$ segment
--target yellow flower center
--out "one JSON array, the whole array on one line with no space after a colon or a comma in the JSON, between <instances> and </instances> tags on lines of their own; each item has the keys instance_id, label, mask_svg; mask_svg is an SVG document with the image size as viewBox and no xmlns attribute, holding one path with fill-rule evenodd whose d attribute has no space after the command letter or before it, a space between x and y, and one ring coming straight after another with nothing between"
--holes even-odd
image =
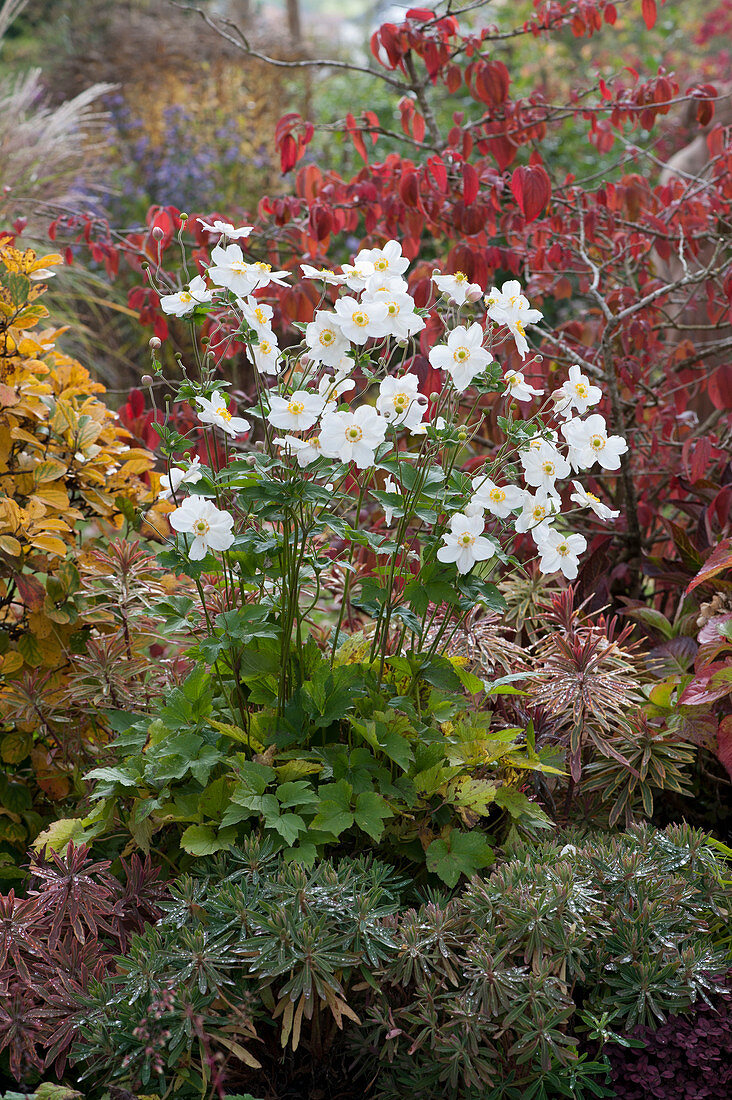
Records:
<instances>
[{"instance_id":1,"label":"yellow flower center","mask_svg":"<svg viewBox=\"0 0 732 1100\"><path fill-rule=\"evenodd\" d=\"M555 464L548 460L542 464L542 469L545 475L550 476L554 476L555 472Z\"/></svg>"},{"instance_id":2,"label":"yellow flower center","mask_svg":"<svg viewBox=\"0 0 732 1100\"><path fill-rule=\"evenodd\" d=\"M352 318L353 323L361 328L369 324L369 317L365 312L361 311L357 311L353 313Z\"/></svg>"},{"instance_id":3,"label":"yellow flower center","mask_svg":"<svg viewBox=\"0 0 732 1100\"><path fill-rule=\"evenodd\" d=\"M328 347L333 344L336 338L334 329L323 329L319 336L319 340L322 346Z\"/></svg>"},{"instance_id":4,"label":"yellow flower center","mask_svg":"<svg viewBox=\"0 0 732 1100\"><path fill-rule=\"evenodd\" d=\"M539 522L545 518L546 514L546 507L542 505L536 505L533 509L532 514L535 521Z\"/></svg>"},{"instance_id":5,"label":"yellow flower center","mask_svg":"<svg viewBox=\"0 0 732 1100\"><path fill-rule=\"evenodd\" d=\"M590 500L598 504L600 504L601 503L599 498L593 494L589 492L586 492L586 497Z\"/></svg>"},{"instance_id":6,"label":"yellow flower center","mask_svg":"<svg viewBox=\"0 0 732 1100\"><path fill-rule=\"evenodd\" d=\"M266 340L260 340L259 347L260 352L265 355L269 355L272 351L272 345Z\"/></svg>"},{"instance_id":7,"label":"yellow flower center","mask_svg":"<svg viewBox=\"0 0 732 1100\"><path fill-rule=\"evenodd\" d=\"M466 274L461 271L457 271L454 276L455 280L459 285L468 281Z\"/></svg>"},{"instance_id":8,"label":"yellow flower center","mask_svg":"<svg viewBox=\"0 0 732 1100\"><path fill-rule=\"evenodd\" d=\"M469 532L465 532L459 536L457 541L460 545L465 547L472 546L475 541L475 536L472 536Z\"/></svg>"},{"instance_id":9,"label":"yellow flower center","mask_svg":"<svg viewBox=\"0 0 732 1100\"><path fill-rule=\"evenodd\" d=\"M453 358L457 362L464 362L470 358L470 350L464 346L460 346L455 350Z\"/></svg>"},{"instance_id":10,"label":"yellow flower center","mask_svg":"<svg viewBox=\"0 0 732 1100\"><path fill-rule=\"evenodd\" d=\"M268 272L272 269L270 265L262 261L257 261L253 266L258 268L264 272Z\"/></svg>"},{"instance_id":11,"label":"yellow flower center","mask_svg":"<svg viewBox=\"0 0 732 1100\"><path fill-rule=\"evenodd\" d=\"M602 450L606 443L606 439L599 435L591 437L590 442L591 447L596 450Z\"/></svg>"},{"instance_id":12,"label":"yellow flower center","mask_svg":"<svg viewBox=\"0 0 732 1100\"><path fill-rule=\"evenodd\" d=\"M387 303L387 311L390 317L396 316L400 311L400 307L395 301L391 301Z\"/></svg>"},{"instance_id":13,"label":"yellow flower center","mask_svg":"<svg viewBox=\"0 0 732 1100\"><path fill-rule=\"evenodd\" d=\"M493 502L501 503L505 500L506 496L506 491L500 488L496 487L490 491L489 497Z\"/></svg>"},{"instance_id":14,"label":"yellow flower center","mask_svg":"<svg viewBox=\"0 0 732 1100\"><path fill-rule=\"evenodd\" d=\"M229 265L232 271L237 274L245 274L247 266L243 261L234 261Z\"/></svg>"},{"instance_id":15,"label":"yellow flower center","mask_svg":"<svg viewBox=\"0 0 732 1100\"><path fill-rule=\"evenodd\" d=\"M567 542L561 542L556 548L557 552L563 557L570 554L570 550L568 546Z\"/></svg>"},{"instance_id":16,"label":"yellow flower center","mask_svg":"<svg viewBox=\"0 0 732 1100\"><path fill-rule=\"evenodd\" d=\"M409 395L405 393L398 393L394 395L393 400L394 406L397 411L402 411L408 407L410 402Z\"/></svg>"},{"instance_id":17,"label":"yellow flower center","mask_svg":"<svg viewBox=\"0 0 732 1100\"><path fill-rule=\"evenodd\" d=\"M523 336L525 336L525 330L522 322L516 320L514 323L517 331Z\"/></svg>"},{"instance_id":18,"label":"yellow flower center","mask_svg":"<svg viewBox=\"0 0 732 1100\"><path fill-rule=\"evenodd\" d=\"M505 376L505 380L510 388L514 388L519 385L520 385L522 380L516 372L512 371L508 371Z\"/></svg>"},{"instance_id":19,"label":"yellow flower center","mask_svg":"<svg viewBox=\"0 0 732 1100\"><path fill-rule=\"evenodd\" d=\"M374 263L375 270L380 271L384 271L388 270L389 266L389 262L384 256Z\"/></svg>"},{"instance_id":20,"label":"yellow flower center","mask_svg":"<svg viewBox=\"0 0 732 1100\"><path fill-rule=\"evenodd\" d=\"M180 295L181 301L187 303L193 300L192 296L188 291L183 291Z\"/></svg>"},{"instance_id":21,"label":"yellow flower center","mask_svg":"<svg viewBox=\"0 0 732 1100\"><path fill-rule=\"evenodd\" d=\"M230 422L232 418L232 415L224 405L215 410L217 415L221 418L227 422Z\"/></svg>"},{"instance_id":22,"label":"yellow flower center","mask_svg":"<svg viewBox=\"0 0 732 1100\"><path fill-rule=\"evenodd\" d=\"M575 384L575 390L577 395L582 399L586 398L588 394L588 390L585 384L580 382Z\"/></svg>"},{"instance_id":23,"label":"yellow flower center","mask_svg":"<svg viewBox=\"0 0 732 1100\"><path fill-rule=\"evenodd\" d=\"M318 435L310 437L307 441L308 445L314 449L319 450L321 446L320 439Z\"/></svg>"},{"instance_id":24,"label":"yellow flower center","mask_svg":"<svg viewBox=\"0 0 732 1100\"><path fill-rule=\"evenodd\" d=\"M257 320L260 324L264 325L267 320L263 310L259 307L257 307L254 312Z\"/></svg>"},{"instance_id":25,"label":"yellow flower center","mask_svg":"<svg viewBox=\"0 0 732 1100\"><path fill-rule=\"evenodd\" d=\"M357 425L351 425L346 431L346 438L353 443L360 441L363 436L363 430Z\"/></svg>"},{"instance_id":26,"label":"yellow flower center","mask_svg":"<svg viewBox=\"0 0 732 1100\"><path fill-rule=\"evenodd\" d=\"M202 518L194 522L193 527L196 537L202 537L206 535L210 529L210 525Z\"/></svg>"},{"instance_id":27,"label":"yellow flower center","mask_svg":"<svg viewBox=\"0 0 732 1100\"><path fill-rule=\"evenodd\" d=\"M297 416L302 414L304 410L304 403L297 401L293 401L288 404L287 409L290 414Z\"/></svg>"}]
</instances>

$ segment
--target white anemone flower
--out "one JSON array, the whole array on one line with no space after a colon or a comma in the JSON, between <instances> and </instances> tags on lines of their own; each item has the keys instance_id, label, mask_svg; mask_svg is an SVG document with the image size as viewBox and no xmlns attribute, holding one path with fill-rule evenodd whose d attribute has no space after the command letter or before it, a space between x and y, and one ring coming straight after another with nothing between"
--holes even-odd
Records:
<instances>
[{"instance_id":1,"label":"white anemone flower","mask_svg":"<svg viewBox=\"0 0 732 1100\"><path fill-rule=\"evenodd\" d=\"M477 561L488 560L495 556L497 548L495 542L491 539L483 537L484 521L482 515L468 516L462 513L456 513L450 519L450 533L444 533L442 537L445 545L439 548L436 556L442 563L455 563L459 572L463 574L469 572Z\"/></svg>"},{"instance_id":2,"label":"white anemone flower","mask_svg":"<svg viewBox=\"0 0 732 1100\"><path fill-rule=\"evenodd\" d=\"M600 414L593 414L584 421L574 417L563 424L561 430L570 448L570 458L574 469L590 469L596 461L605 469L613 471L620 468L620 456L629 450L625 438L616 435L608 436L606 422Z\"/></svg>"},{"instance_id":3,"label":"white anemone flower","mask_svg":"<svg viewBox=\"0 0 732 1100\"><path fill-rule=\"evenodd\" d=\"M339 398L346 392L353 390L356 384L354 380L336 372L335 376L325 375L321 378L318 384L318 392L324 403L324 408L330 405L334 407L338 404ZM351 369L353 366L353 361L349 359L348 362ZM333 407L330 411L334 411Z\"/></svg>"},{"instance_id":4,"label":"white anemone flower","mask_svg":"<svg viewBox=\"0 0 732 1100\"><path fill-rule=\"evenodd\" d=\"M352 265L348 264L343 264L342 269L345 276L345 283L353 292L360 292L364 290L368 280L375 272L374 265L367 261L360 261Z\"/></svg>"},{"instance_id":5,"label":"white anemone flower","mask_svg":"<svg viewBox=\"0 0 732 1100\"><path fill-rule=\"evenodd\" d=\"M204 230L210 233L216 233L231 240L243 239L249 236L253 231L253 227L244 226L236 227L231 223L219 220L209 223L199 217L197 220Z\"/></svg>"},{"instance_id":6,"label":"white anemone flower","mask_svg":"<svg viewBox=\"0 0 732 1100\"><path fill-rule=\"evenodd\" d=\"M388 376L381 381L379 395L376 400L376 408L391 425L407 427L412 432L419 426L427 409L428 399L419 392L419 378L412 374L406 374L399 377Z\"/></svg>"},{"instance_id":7,"label":"white anemone flower","mask_svg":"<svg viewBox=\"0 0 732 1100\"><path fill-rule=\"evenodd\" d=\"M345 284L347 278L347 274L339 274L330 269L317 269L305 263L300 265L304 278L321 280L328 285L341 285Z\"/></svg>"},{"instance_id":8,"label":"white anemone flower","mask_svg":"<svg viewBox=\"0 0 732 1100\"><path fill-rule=\"evenodd\" d=\"M359 470L373 466L375 459L375 450L384 440L387 428L387 421L370 405L362 405L353 412L347 411L338 411L324 414L321 422L320 435L321 452L324 456L337 458L344 462L354 461Z\"/></svg>"},{"instance_id":9,"label":"white anemone flower","mask_svg":"<svg viewBox=\"0 0 732 1100\"><path fill-rule=\"evenodd\" d=\"M403 295L409 295L408 282L400 276L386 274L377 272L369 278L363 292L363 296L364 300L387 293Z\"/></svg>"},{"instance_id":10,"label":"white anemone flower","mask_svg":"<svg viewBox=\"0 0 732 1100\"><path fill-rule=\"evenodd\" d=\"M544 394L544 390L535 388L526 382L523 372L512 370L508 370L504 375L503 381L506 385L505 394L521 402L526 402L531 401L534 396L540 396Z\"/></svg>"},{"instance_id":11,"label":"white anemone flower","mask_svg":"<svg viewBox=\"0 0 732 1100\"><path fill-rule=\"evenodd\" d=\"M192 496L186 498L180 507L176 508L168 517L169 524L178 532L193 535L193 540L188 552L190 560L200 560L205 557L209 549L221 551L228 549L234 541L233 526L234 520L231 514L217 508L210 500Z\"/></svg>"},{"instance_id":12,"label":"white anemone flower","mask_svg":"<svg viewBox=\"0 0 732 1100\"><path fill-rule=\"evenodd\" d=\"M522 509L515 521L515 529L517 533L530 532L537 545L541 533L548 528L553 517L560 513L560 499L555 495L540 490L533 496L527 492L524 498Z\"/></svg>"},{"instance_id":13,"label":"white anemone flower","mask_svg":"<svg viewBox=\"0 0 732 1100\"><path fill-rule=\"evenodd\" d=\"M524 359L529 348L525 333L525 326L540 321L544 315L538 310L532 309L528 300L522 293L520 283L515 279L503 284L501 291L493 286L485 298L488 317L500 325L506 325L513 335L519 355Z\"/></svg>"},{"instance_id":14,"label":"white anemone flower","mask_svg":"<svg viewBox=\"0 0 732 1100\"><path fill-rule=\"evenodd\" d=\"M620 515L620 511L611 509L600 501L598 497L584 489L582 485L577 481L573 480L572 484L575 490L570 499L582 507L588 507L604 522L615 518Z\"/></svg>"},{"instance_id":15,"label":"white anemone flower","mask_svg":"<svg viewBox=\"0 0 732 1100\"><path fill-rule=\"evenodd\" d=\"M201 397L196 398L202 408L198 413L198 418L201 423L207 423L220 428L227 434L234 437L250 430L250 424L246 419L234 416L228 411L226 400L217 390L209 399Z\"/></svg>"},{"instance_id":16,"label":"white anemone flower","mask_svg":"<svg viewBox=\"0 0 732 1100\"><path fill-rule=\"evenodd\" d=\"M484 475L478 475L472 479L472 487L474 494L471 500L470 507L480 507L498 518L506 518L511 512L522 508L527 491L513 484L498 486L488 477Z\"/></svg>"},{"instance_id":17,"label":"white anemone flower","mask_svg":"<svg viewBox=\"0 0 732 1100\"><path fill-rule=\"evenodd\" d=\"M323 409L324 403L322 396L303 390L297 390L288 397L284 398L278 395L270 395L270 409L267 415L267 419L274 427L286 430L305 431L314 425Z\"/></svg>"},{"instance_id":18,"label":"white anemone flower","mask_svg":"<svg viewBox=\"0 0 732 1100\"><path fill-rule=\"evenodd\" d=\"M438 416L435 421L429 422L424 421L415 427L411 429L411 434L416 435L426 435L428 428L432 428L438 431L444 430L446 426L445 418Z\"/></svg>"},{"instance_id":19,"label":"white anemone flower","mask_svg":"<svg viewBox=\"0 0 732 1100\"><path fill-rule=\"evenodd\" d=\"M247 263L244 259L241 249L237 244L231 244L225 247L218 245L211 252L212 265L207 271L214 285L231 290L238 298L246 298L255 291L268 285L273 282L284 286L288 285L286 281L287 271L272 271L271 266L263 262Z\"/></svg>"},{"instance_id":20,"label":"white anemone flower","mask_svg":"<svg viewBox=\"0 0 732 1100\"><path fill-rule=\"evenodd\" d=\"M587 547L586 539L580 534L563 535L554 528L549 527L542 530L537 541L540 557L539 568L542 573L547 574L561 571L568 580L573 580L577 577L579 556Z\"/></svg>"},{"instance_id":21,"label":"white anemone flower","mask_svg":"<svg viewBox=\"0 0 732 1100\"><path fill-rule=\"evenodd\" d=\"M465 273L459 271L452 274L443 275L433 274L432 279L439 291L456 304L460 306L468 302L472 303L478 300L483 292L479 284L470 282Z\"/></svg>"},{"instance_id":22,"label":"white anemone flower","mask_svg":"<svg viewBox=\"0 0 732 1100\"><path fill-rule=\"evenodd\" d=\"M264 332L268 338L275 338L270 324L274 315L272 307L250 296L244 299L239 299L237 303L247 324L258 333Z\"/></svg>"},{"instance_id":23,"label":"white anemone flower","mask_svg":"<svg viewBox=\"0 0 732 1100\"><path fill-rule=\"evenodd\" d=\"M322 364L335 367L340 363L349 345L349 341L342 331L338 314L328 311L318 310L315 314L314 320L307 325L305 339L308 349L308 355L314 364Z\"/></svg>"},{"instance_id":24,"label":"white anemone flower","mask_svg":"<svg viewBox=\"0 0 732 1100\"><path fill-rule=\"evenodd\" d=\"M519 456L524 472L524 478L527 484L547 492L553 492L557 478L566 478L570 472L570 464L552 443L544 440L538 447L534 447L522 452Z\"/></svg>"},{"instance_id":25,"label":"white anemone flower","mask_svg":"<svg viewBox=\"0 0 732 1100\"><path fill-rule=\"evenodd\" d=\"M400 494L400 488L391 477L387 477L384 486L384 491L393 494ZM383 508L386 524L390 527L393 519L394 509L391 505L384 503L382 506Z\"/></svg>"},{"instance_id":26,"label":"white anemone flower","mask_svg":"<svg viewBox=\"0 0 732 1100\"><path fill-rule=\"evenodd\" d=\"M572 416L574 410L581 415L587 412L588 408L596 404L601 400L602 392L600 388L592 385L588 376L583 374L579 365L574 363L569 370L569 379L558 389L552 393L552 398L555 403L555 411L566 417Z\"/></svg>"},{"instance_id":27,"label":"white anemone flower","mask_svg":"<svg viewBox=\"0 0 732 1100\"><path fill-rule=\"evenodd\" d=\"M370 337L382 337L389 334L390 329L387 317L387 308L383 302L374 300L364 303L360 303L354 298L350 296L345 296L338 299L335 304L335 309L341 331L346 338L356 345L363 345Z\"/></svg>"},{"instance_id":28,"label":"white anemone flower","mask_svg":"<svg viewBox=\"0 0 732 1100\"><path fill-rule=\"evenodd\" d=\"M429 354L429 361L434 368L447 370L456 388L460 393L466 390L474 378L485 370L486 366L493 361L493 356L482 347L483 331L479 323L475 322L467 329L463 326L458 326L449 333L446 345L439 345L432 348Z\"/></svg>"},{"instance_id":29,"label":"white anemone flower","mask_svg":"<svg viewBox=\"0 0 732 1100\"><path fill-rule=\"evenodd\" d=\"M401 244L395 240L389 240L382 248L366 249L361 249L355 258L354 263L357 267L364 262L370 263L376 273L401 276L407 269L409 265L408 259L402 255Z\"/></svg>"},{"instance_id":30,"label":"white anemone flower","mask_svg":"<svg viewBox=\"0 0 732 1100\"><path fill-rule=\"evenodd\" d=\"M189 468L171 467L169 474L161 476L160 482L161 488L159 498L163 500L169 500L183 484L195 484L201 480L203 476L199 456L195 456Z\"/></svg>"},{"instance_id":31,"label":"white anemone flower","mask_svg":"<svg viewBox=\"0 0 732 1100\"><path fill-rule=\"evenodd\" d=\"M276 376L278 372L278 365L281 353L272 329L263 329L258 334L258 343L247 349L249 355L253 360L257 370L260 374Z\"/></svg>"},{"instance_id":32,"label":"white anemone flower","mask_svg":"<svg viewBox=\"0 0 732 1100\"><path fill-rule=\"evenodd\" d=\"M161 296L160 307L165 314L178 317L182 317L193 311L199 305L206 305L211 303L212 297L211 291L207 288L204 278L198 275L190 283L188 289L173 294Z\"/></svg>"},{"instance_id":33,"label":"white anemone flower","mask_svg":"<svg viewBox=\"0 0 732 1100\"><path fill-rule=\"evenodd\" d=\"M373 276L368 280L361 304L366 305L374 301L379 301L385 304L387 312L388 334L399 340L407 340L425 327L425 320L415 312L415 303L407 291L403 280L399 278L385 278L378 276Z\"/></svg>"},{"instance_id":34,"label":"white anemone flower","mask_svg":"<svg viewBox=\"0 0 732 1100\"><path fill-rule=\"evenodd\" d=\"M284 449L287 453L295 455L299 466L305 468L322 456L319 435L312 435L308 439L303 440L293 436L278 437L274 439L274 443Z\"/></svg>"}]
</instances>

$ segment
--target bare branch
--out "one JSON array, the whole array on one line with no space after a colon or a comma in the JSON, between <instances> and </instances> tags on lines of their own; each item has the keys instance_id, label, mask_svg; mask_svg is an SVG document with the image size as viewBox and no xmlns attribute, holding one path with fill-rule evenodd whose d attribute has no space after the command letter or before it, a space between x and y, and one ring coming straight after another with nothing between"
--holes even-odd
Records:
<instances>
[{"instance_id":1,"label":"bare branch","mask_svg":"<svg viewBox=\"0 0 732 1100\"><path fill-rule=\"evenodd\" d=\"M232 21L221 17L217 21L200 7L191 7L176 0L169 0L170 4L182 11L198 14L207 26L241 52L275 67L293 69L316 68L332 68L362 73L380 79L402 93L412 90L410 85L386 74L361 65L334 59L311 59L287 60L275 58L255 49L239 26Z\"/></svg>"}]
</instances>

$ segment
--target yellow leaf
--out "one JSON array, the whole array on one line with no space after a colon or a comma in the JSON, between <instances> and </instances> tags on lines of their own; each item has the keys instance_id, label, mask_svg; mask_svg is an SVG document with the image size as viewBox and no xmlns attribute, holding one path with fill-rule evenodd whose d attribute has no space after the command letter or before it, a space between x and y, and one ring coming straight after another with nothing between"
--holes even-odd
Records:
<instances>
[{"instance_id":1,"label":"yellow leaf","mask_svg":"<svg viewBox=\"0 0 732 1100\"><path fill-rule=\"evenodd\" d=\"M41 449L44 445L37 437L17 426L11 429L11 438L14 440L22 441L39 449Z\"/></svg>"},{"instance_id":2,"label":"yellow leaf","mask_svg":"<svg viewBox=\"0 0 732 1100\"><path fill-rule=\"evenodd\" d=\"M15 764L19 763L29 756L33 745L33 735L30 733L23 733L18 731L14 731L5 735L0 743L0 755L5 763L11 764Z\"/></svg>"},{"instance_id":3,"label":"yellow leaf","mask_svg":"<svg viewBox=\"0 0 732 1100\"><path fill-rule=\"evenodd\" d=\"M0 551L14 557L17 557L21 555L22 550L20 542L15 538L9 535L0 535Z\"/></svg>"},{"instance_id":4,"label":"yellow leaf","mask_svg":"<svg viewBox=\"0 0 732 1100\"><path fill-rule=\"evenodd\" d=\"M46 637L53 631L53 623L42 610L28 612L28 623L30 631L38 640Z\"/></svg>"},{"instance_id":5,"label":"yellow leaf","mask_svg":"<svg viewBox=\"0 0 732 1100\"><path fill-rule=\"evenodd\" d=\"M66 513L70 505L69 497L65 488L44 487L33 495L29 500L33 501L37 500L44 505Z\"/></svg>"},{"instance_id":6,"label":"yellow leaf","mask_svg":"<svg viewBox=\"0 0 732 1100\"><path fill-rule=\"evenodd\" d=\"M115 475L124 478L132 474L138 474L146 472L151 468L152 464L151 455L144 458L136 458L125 461Z\"/></svg>"},{"instance_id":7,"label":"yellow leaf","mask_svg":"<svg viewBox=\"0 0 732 1100\"><path fill-rule=\"evenodd\" d=\"M56 480L63 476L68 472L68 468L67 464L55 458L51 457L45 459L37 465L34 471L34 479L37 484Z\"/></svg>"},{"instance_id":8,"label":"yellow leaf","mask_svg":"<svg viewBox=\"0 0 732 1100\"><path fill-rule=\"evenodd\" d=\"M23 656L18 651L9 651L0 658L0 671L4 675L10 675L21 670L24 664Z\"/></svg>"},{"instance_id":9,"label":"yellow leaf","mask_svg":"<svg viewBox=\"0 0 732 1100\"><path fill-rule=\"evenodd\" d=\"M262 1064L240 1044L234 1040L219 1034L217 1038L219 1042L233 1053L237 1058L248 1066L253 1069L262 1069Z\"/></svg>"},{"instance_id":10,"label":"yellow leaf","mask_svg":"<svg viewBox=\"0 0 732 1100\"><path fill-rule=\"evenodd\" d=\"M30 540L32 545L36 548L62 557L66 557L67 545L61 539L50 535L39 535L34 537Z\"/></svg>"},{"instance_id":11,"label":"yellow leaf","mask_svg":"<svg viewBox=\"0 0 732 1100\"><path fill-rule=\"evenodd\" d=\"M322 770L322 765L315 762L304 760L291 760L282 765L275 768L280 782L284 782L301 778L307 775L317 773Z\"/></svg>"},{"instance_id":12,"label":"yellow leaf","mask_svg":"<svg viewBox=\"0 0 732 1100\"><path fill-rule=\"evenodd\" d=\"M71 841L76 841L83 832L82 819L59 819L51 824L36 837L32 846L37 851L45 846L52 850L62 854Z\"/></svg>"}]
</instances>

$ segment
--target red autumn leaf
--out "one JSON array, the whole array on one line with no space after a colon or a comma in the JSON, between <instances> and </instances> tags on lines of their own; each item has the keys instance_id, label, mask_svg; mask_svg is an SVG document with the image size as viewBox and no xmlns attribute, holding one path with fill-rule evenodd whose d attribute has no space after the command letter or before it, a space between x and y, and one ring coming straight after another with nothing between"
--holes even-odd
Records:
<instances>
[{"instance_id":1,"label":"red autumn leaf","mask_svg":"<svg viewBox=\"0 0 732 1100\"><path fill-rule=\"evenodd\" d=\"M717 733L717 756L732 778L732 716L727 716L720 722Z\"/></svg>"},{"instance_id":2,"label":"red autumn leaf","mask_svg":"<svg viewBox=\"0 0 732 1100\"><path fill-rule=\"evenodd\" d=\"M374 111L368 110L363 113L364 120L367 127L369 128L372 145L375 145L378 139L379 118Z\"/></svg>"},{"instance_id":3,"label":"red autumn leaf","mask_svg":"<svg viewBox=\"0 0 732 1100\"><path fill-rule=\"evenodd\" d=\"M706 560L697 574L685 589L687 594L704 582L732 567L732 539L727 538L720 542L712 553Z\"/></svg>"},{"instance_id":4,"label":"red autumn leaf","mask_svg":"<svg viewBox=\"0 0 732 1100\"><path fill-rule=\"evenodd\" d=\"M418 178L416 172L412 170L405 173L402 177L399 183L399 193L403 203L409 207L417 207L419 204L419 187Z\"/></svg>"},{"instance_id":5,"label":"red autumn leaf","mask_svg":"<svg viewBox=\"0 0 732 1100\"><path fill-rule=\"evenodd\" d=\"M466 205L470 205L478 196L480 184L480 180L477 171L472 165L466 163L462 165L463 197Z\"/></svg>"},{"instance_id":6,"label":"red autumn leaf","mask_svg":"<svg viewBox=\"0 0 732 1100\"><path fill-rule=\"evenodd\" d=\"M475 94L488 105L496 107L502 105L507 99L510 81L510 74L504 63L500 61L489 61L477 66L475 73Z\"/></svg>"},{"instance_id":7,"label":"red autumn leaf","mask_svg":"<svg viewBox=\"0 0 732 1100\"><path fill-rule=\"evenodd\" d=\"M709 379L707 390L710 399L716 409L729 410L732 406L732 365L725 363L718 367Z\"/></svg>"},{"instance_id":8,"label":"red autumn leaf","mask_svg":"<svg viewBox=\"0 0 732 1100\"><path fill-rule=\"evenodd\" d=\"M422 115L415 112L412 121L412 131L414 139L418 142L423 142L424 140L426 129L425 121Z\"/></svg>"},{"instance_id":9,"label":"red autumn leaf","mask_svg":"<svg viewBox=\"0 0 732 1100\"><path fill-rule=\"evenodd\" d=\"M657 7L656 0L642 0L642 13L645 24L648 29L652 29L656 23L657 15Z\"/></svg>"},{"instance_id":10,"label":"red autumn leaf","mask_svg":"<svg viewBox=\"0 0 732 1100\"><path fill-rule=\"evenodd\" d=\"M453 94L459 90L462 84L462 72L459 66L454 63L448 66L444 76L445 83L450 93Z\"/></svg>"},{"instance_id":11,"label":"red autumn leaf","mask_svg":"<svg viewBox=\"0 0 732 1100\"><path fill-rule=\"evenodd\" d=\"M711 443L708 437L703 437L697 441L690 464L690 480L693 485L702 478L706 473L711 461Z\"/></svg>"},{"instance_id":12,"label":"red autumn leaf","mask_svg":"<svg viewBox=\"0 0 732 1100\"><path fill-rule=\"evenodd\" d=\"M346 124L347 130L354 144L354 146L366 165L368 162L368 156L362 134L352 113L349 112L346 116Z\"/></svg>"},{"instance_id":13,"label":"red autumn leaf","mask_svg":"<svg viewBox=\"0 0 732 1100\"><path fill-rule=\"evenodd\" d=\"M444 163L441 157L437 156L433 156L428 159L427 164L428 168L438 187L444 193L447 189L447 171Z\"/></svg>"},{"instance_id":14,"label":"red autumn leaf","mask_svg":"<svg viewBox=\"0 0 732 1100\"><path fill-rule=\"evenodd\" d=\"M707 667L686 686L679 699L681 705L697 706L708 704L724 697L732 692L732 667L719 663Z\"/></svg>"},{"instance_id":15,"label":"red autumn leaf","mask_svg":"<svg viewBox=\"0 0 732 1100\"><path fill-rule=\"evenodd\" d=\"M551 183L547 173L543 167L537 165L519 167L513 171L510 182L510 189L519 207L527 222L533 221L546 208L551 196Z\"/></svg>"},{"instance_id":16,"label":"red autumn leaf","mask_svg":"<svg viewBox=\"0 0 732 1100\"><path fill-rule=\"evenodd\" d=\"M13 579L19 594L23 602L28 609L32 611L39 610L43 605L46 593L42 585L35 577L30 574L13 574Z\"/></svg>"},{"instance_id":17,"label":"red autumn leaf","mask_svg":"<svg viewBox=\"0 0 732 1100\"><path fill-rule=\"evenodd\" d=\"M411 8L406 13L406 19L413 19L422 22L428 22L435 18L435 12L428 9L416 8Z\"/></svg>"}]
</instances>

